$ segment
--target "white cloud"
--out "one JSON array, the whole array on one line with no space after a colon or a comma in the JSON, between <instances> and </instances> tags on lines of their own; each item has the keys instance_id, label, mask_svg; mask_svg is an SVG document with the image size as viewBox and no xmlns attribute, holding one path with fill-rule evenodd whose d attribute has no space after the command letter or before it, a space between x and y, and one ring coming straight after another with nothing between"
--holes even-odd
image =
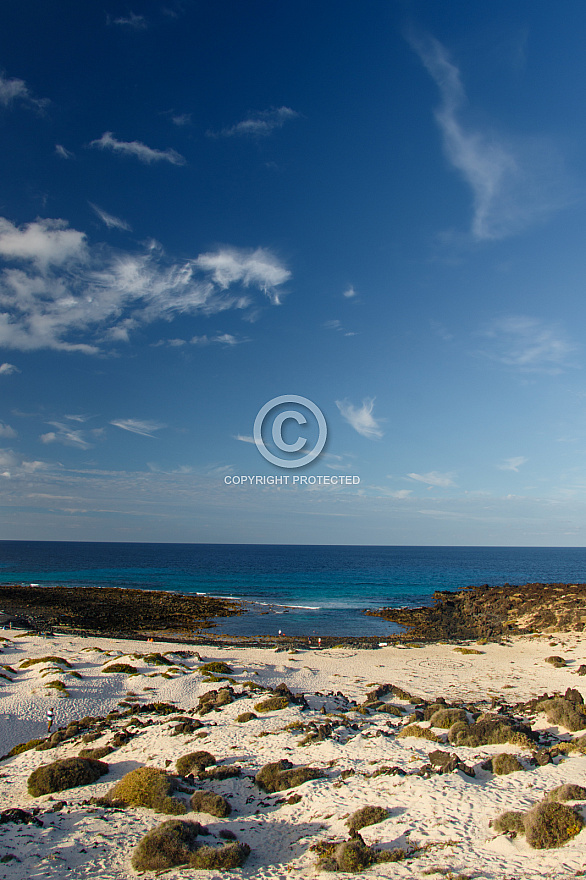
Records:
<instances>
[{"instance_id":1,"label":"white cloud","mask_svg":"<svg viewBox=\"0 0 586 880\"><path fill-rule=\"evenodd\" d=\"M362 407L355 407L347 400L335 402L342 416L358 433L370 439L379 439L383 437L383 432L380 427L380 420L375 419L372 413L374 405L374 398L365 398L362 403Z\"/></svg>"},{"instance_id":2,"label":"white cloud","mask_svg":"<svg viewBox=\"0 0 586 880\"><path fill-rule=\"evenodd\" d=\"M163 161L174 165L181 166L186 164L186 159L174 149L170 148L163 150L154 149L138 141L127 142L118 140L114 137L112 132L105 132L100 138L90 142L90 146L115 152L124 155L134 156L140 161L146 164Z\"/></svg>"},{"instance_id":3,"label":"white cloud","mask_svg":"<svg viewBox=\"0 0 586 880\"><path fill-rule=\"evenodd\" d=\"M91 202L88 203L92 209L104 224L109 228L116 228L125 231L131 231L131 226L125 221L107 212Z\"/></svg>"},{"instance_id":4,"label":"white cloud","mask_svg":"<svg viewBox=\"0 0 586 880\"><path fill-rule=\"evenodd\" d=\"M497 468L501 470L508 471L518 472L519 468L520 467L528 462L527 458L523 456L518 456L505 459L503 463L497 464Z\"/></svg>"},{"instance_id":5,"label":"white cloud","mask_svg":"<svg viewBox=\"0 0 586 880\"><path fill-rule=\"evenodd\" d=\"M442 133L446 156L471 188L474 200L472 235L477 240L500 239L516 232L569 203L571 198L563 177L560 160L554 147L543 138L508 138L488 129L467 127L460 118L467 102L459 71L450 59L446 48L431 36L423 39L412 39L411 44L437 85L442 101L434 116Z\"/></svg>"},{"instance_id":6,"label":"white cloud","mask_svg":"<svg viewBox=\"0 0 586 880\"><path fill-rule=\"evenodd\" d=\"M253 299L241 289L254 287L275 304L279 302L279 288L292 275L273 254L263 248L253 251L223 248L177 264L170 260L155 242L135 253L88 245L84 234L68 227L63 220L38 220L20 228L0 217L0 256L6 264L0 273L0 346L19 350L52 349L97 354L104 341L125 342L137 327L159 320L172 321L177 315L214 314L231 308L246 309ZM210 341L231 345L235 339L229 334L216 334Z\"/></svg>"},{"instance_id":7,"label":"white cloud","mask_svg":"<svg viewBox=\"0 0 586 880\"><path fill-rule=\"evenodd\" d=\"M300 114L288 107L283 106L279 108L255 113L238 123L219 132L207 131L208 136L216 137L220 136L229 137L237 136L252 137L265 137L270 135L276 130L281 128L288 121L298 118Z\"/></svg>"},{"instance_id":8,"label":"white cloud","mask_svg":"<svg viewBox=\"0 0 586 880\"><path fill-rule=\"evenodd\" d=\"M25 81L17 78L8 78L0 72L0 105L8 107L15 102L22 102L31 106L38 110L44 109L49 102L47 99L37 99L31 93Z\"/></svg>"},{"instance_id":9,"label":"white cloud","mask_svg":"<svg viewBox=\"0 0 586 880\"><path fill-rule=\"evenodd\" d=\"M56 144L55 148L55 152L60 158L67 159L71 159L75 157L74 153L68 150L61 144Z\"/></svg>"},{"instance_id":10,"label":"white cloud","mask_svg":"<svg viewBox=\"0 0 586 880\"><path fill-rule=\"evenodd\" d=\"M571 356L577 351L578 346L566 338L563 330L556 323L548 324L541 320L527 316L508 316L495 321L480 334L490 340L490 347L479 352L490 359L523 372L536 372L558 374L573 365Z\"/></svg>"},{"instance_id":11,"label":"white cloud","mask_svg":"<svg viewBox=\"0 0 586 880\"><path fill-rule=\"evenodd\" d=\"M453 472L441 473L434 471L423 474L411 473L407 474L408 477L414 480L433 486L445 488L456 485L453 479L455 475Z\"/></svg>"},{"instance_id":12,"label":"white cloud","mask_svg":"<svg viewBox=\"0 0 586 880\"><path fill-rule=\"evenodd\" d=\"M129 27L135 30L143 30L147 28L148 24L144 16L131 12L126 16L122 16L118 18L113 18L108 17L108 23L116 25Z\"/></svg>"},{"instance_id":13,"label":"white cloud","mask_svg":"<svg viewBox=\"0 0 586 880\"><path fill-rule=\"evenodd\" d=\"M0 449L0 477L8 479L28 476L46 468L46 463L39 461L25 459L21 456L9 449Z\"/></svg>"},{"instance_id":14,"label":"white cloud","mask_svg":"<svg viewBox=\"0 0 586 880\"><path fill-rule=\"evenodd\" d=\"M40 435L41 443L48 444L56 442L66 446L77 448L84 450L90 449L93 445L87 438L85 431L73 429L67 425L57 421L52 421L48 423L57 430ZM100 431L89 432L94 436L99 436Z\"/></svg>"},{"instance_id":15,"label":"white cloud","mask_svg":"<svg viewBox=\"0 0 586 880\"><path fill-rule=\"evenodd\" d=\"M133 419L124 419L112 420L109 424L130 432L149 437L155 437L155 432L167 426L158 422Z\"/></svg>"},{"instance_id":16,"label":"white cloud","mask_svg":"<svg viewBox=\"0 0 586 880\"><path fill-rule=\"evenodd\" d=\"M357 295L357 293L352 285L350 285L343 293L343 297L349 299L355 298Z\"/></svg>"},{"instance_id":17,"label":"white cloud","mask_svg":"<svg viewBox=\"0 0 586 880\"><path fill-rule=\"evenodd\" d=\"M234 435L234 439L243 442L249 443L255 445L259 445L253 436L247 435L238 434Z\"/></svg>"},{"instance_id":18,"label":"white cloud","mask_svg":"<svg viewBox=\"0 0 586 880\"><path fill-rule=\"evenodd\" d=\"M171 119L174 124L179 127L183 127L191 124L191 113L185 113L181 114L172 114Z\"/></svg>"},{"instance_id":19,"label":"white cloud","mask_svg":"<svg viewBox=\"0 0 586 880\"><path fill-rule=\"evenodd\" d=\"M0 437L3 438L12 439L17 436L17 432L10 426L0 422Z\"/></svg>"},{"instance_id":20,"label":"white cloud","mask_svg":"<svg viewBox=\"0 0 586 880\"><path fill-rule=\"evenodd\" d=\"M14 365L9 363L2 363L0 366L0 375L11 375L15 373L19 373L22 371Z\"/></svg>"},{"instance_id":21,"label":"white cloud","mask_svg":"<svg viewBox=\"0 0 586 880\"><path fill-rule=\"evenodd\" d=\"M195 336L190 339L191 344L199 345L220 344L231 346L239 344L242 340L240 340L231 334L225 333L219 333L213 336L209 336L205 335L201 336Z\"/></svg>"}]
</instances>

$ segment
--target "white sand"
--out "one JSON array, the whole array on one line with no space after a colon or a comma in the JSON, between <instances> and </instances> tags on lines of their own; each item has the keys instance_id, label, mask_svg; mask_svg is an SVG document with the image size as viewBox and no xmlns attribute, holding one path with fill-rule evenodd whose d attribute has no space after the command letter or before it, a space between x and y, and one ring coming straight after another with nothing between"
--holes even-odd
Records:
<instances>
[{"instance_id":1,"label":"white sand","mask_svg":"<svg viewBox=\"0 0 586 880\"><path fill-rule=\"evenodd\" d=\"M243 724L234 720L267 696L261 693L236 700L219 711L202 716L204 739L195 734L171 736L175 724L160 715L139 715L140 722L153 721L146 726L132 725L133 739L106 757L110 772L94 784L32 799L27 792L27 777L39 765L78 754L87 745L78 737L49 751L30 750L0 763L0 809L40 807L41 828L31 824L0 823L0 857L14 855L21 861L0 861L0 878L131 878L137 876L130 865L132 850L144 833L168 818L143 807L116 811L82 803L105 792L130 769L146 765L174 770L176 758L193 750L208 749L223 764L236 763L244 769L242 777L200 784L229 798L233 813L226 820L191 812L185 817L202 822L214 833L227 827L253 849L244 867L232 873L253 878L316 877L316 855L309 847L320 840L348 838L345 818L366 803L388 807L388 819L360 831L366 842L387 849L428 845L426 850L401 862L373 866L362 873L364 877L423 878L437 869L446 875L488 878L570 878L586 866L586 828L561 849L532 850L522 835L513 839L493 832L488 821L506 809L525 810L558 784L570 781L586 786L586 758L576 753L553 764L535 768L528 763L530 752L511 745L467 748L394 735L407 720L382 713L324 717L321 707L332 713L348 706L335 692L360 703L375 683L393 683L420 697L483 703L488 708L491 696L499 696L511 704L544 693L576 688L586 693L576 669L586 661L586 638L577 633L543 638L517 638L504 645L473 645L482 655L461 655L450 645L354 651L350 648L280 652L270 649L198 648L203 661L223 660L233 667L236 693L250 680L271 688L284 681L293 692L305 694L311 710L292 705ZM86 716L105 716L131 691L145 701L175 702L180 713L193 715L199 695L222 685L205 682L196 657L171 657L176 650L193 650L193 646L60 636L48 639L10 632L0 661L16 670L0 681L0 754L23 741L46 735L46 709L55 706L55 729ZM325 777L273 796L261 792L251 778L265 763L283 758L324 770ZM477 772L474 779L459 771L427 778L415 774L437 747L454 752ZM499 777L479 768L483 760L502 751L516 753L527 770ZM299 747L303 732L283 729L293 721L333 724L332 737ZM128 655L150 651L168 652L178 669L165 679L166 667L149 665ZM104 674L102 666L117 655L140 670L138 675ZM67 658L72 670L59 673L57 664L39 663L19 670L23 660L51 655ZM174 868L165 873L165 878L230 876L225 872ZM570 739L569 731L549 726L543 714L532 725ZM58 697L45 686L56 679L65 683L70 696ZM567 658L568 666L557 670L543 661L554 653ZM408 774L370 776L378 767L394 765ZM89 745L97 748L112 739L111 731ZM128 717L112 723L112 730L122 729ZM60 800L68 804L52 813L51 806ZM286 802L293 793L302 797L296 804ZM577 804L586 820L586 802ZM342 779L343 769L356 772ZM407 702L389 698L407 709Z\"/></svg>"}]
</instances>

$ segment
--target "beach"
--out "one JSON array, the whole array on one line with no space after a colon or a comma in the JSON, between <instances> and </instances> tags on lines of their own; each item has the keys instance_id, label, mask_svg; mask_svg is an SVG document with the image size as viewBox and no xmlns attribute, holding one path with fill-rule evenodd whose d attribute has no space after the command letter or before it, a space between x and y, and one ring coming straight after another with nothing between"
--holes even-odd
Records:
<instances>
[{"instance_id":1,"label":"beach","mask_svg":"<svg viewBox=\"0 0 586 880\"><path fill-rule=\"evenodd\" d=\"M226 845L226 832L251 848L239 875L262 878L326 876L335 866L330 855L351 838L347 819L365 806L381 807L383 818L358 830L367 856L363 876L420 878L426 875L495 878L571 878L583 870L586 859L586 829L557 848L534 848L523 833L499 832L489 823L506 810L525 813L564 782L586 786L586 755L566 746L584 733L553 722L535 698L569 693L579 714L586 638L577 632L514 636L494 642L395 644L358 650L347 644L325 648L247 647L59 635L49 638L9 629L3 632L0 726L0 752L6 756L18 744L46 737L46 709L54 708L53 738L0 762L0 802L2 810L20 809L32 817L28 822L3 821L0 825L0 877L98 877L107 880L135 877L132 856L143 835L171 818L145 806L110 804L100 799L131 770L149 766L174 775L180 787L175 796L184 806L180 820L201 823L210 833L200 839L215 846ZM92 749L108 767L96 782L33 797L26 782L36 768ZM512 725L509 741L460 745L436 712L444 706L465 711L469 731L486 716ZM314 770L316 778L272 792L263 789L254 778L264 765L282 760ZM210 753L226 778L177 776L176 760L201 749ZM189 808L193 788L221 794L231 805L231 815L220 817ZM174 866L164 877L226 877L226 870ZM517 757L517 769L500 775L489 762L502 752ZM586 794L567 803L586 818Z\"/></svg>"}]
</instances>

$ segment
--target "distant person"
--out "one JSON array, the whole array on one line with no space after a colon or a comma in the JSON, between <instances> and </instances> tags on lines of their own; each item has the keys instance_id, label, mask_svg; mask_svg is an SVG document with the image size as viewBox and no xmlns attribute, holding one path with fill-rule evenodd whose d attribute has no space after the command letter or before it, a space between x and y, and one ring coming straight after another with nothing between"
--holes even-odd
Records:
<instances>
[{"instance_id":1,"label":"distant person","mask_svg":"<svg viewBox=\"0 0 586 880\"><path fill-rule=\"evenodd\" d=\"M50 733L54 720L54 709L50 707L47 711L46 715L47 723L47 733Z\"/></svg>"}]
</instances>

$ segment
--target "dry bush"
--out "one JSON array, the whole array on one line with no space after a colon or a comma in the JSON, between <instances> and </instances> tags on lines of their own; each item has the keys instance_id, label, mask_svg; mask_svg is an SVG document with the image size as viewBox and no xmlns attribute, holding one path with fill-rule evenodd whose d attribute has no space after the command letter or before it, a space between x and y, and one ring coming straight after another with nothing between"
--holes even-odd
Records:
<instances>
[{"instance_id":1,"label":"dry bush","mask_svg":"<svg viewBox=\"0 0 586 880\"><path fill-rule=\"evenodd\" d=\"M586 716L576 708L575 704L564 697L556 697L556 698L544 700L538 703L535 708L537 712L545 712L547 719L550 724L560 725L571 731L583 730L586 726Z\"/></svg>"},{"instance_id":2,"label":"dry bush","mask_svg":"<svg viewBox=\"0 0 586 880\"><path fill-rule=\"evenodd\" d=\"M570 800L582 800L586 799L586 788L577 784L569 783L565 783L555 788L546 795L544 800L562 802Z\"/></svg>"},{"instance_id":3,"label":"dry bush","mask_svg":"<svg viewBox=\"0 0 586 880\"><path fill-rule=\"evenodd\" d=\"M258 716L254 713L250 711L245 711L247 712L242 713L237 716L236 721L240 723L245 723L252 720L256 719Z\"/></svg>"},{"instance_id":4,"label":"dry bush","mask_svg":"<svg viewBox=\"0 0 586 880\"><path fill-rule=\"evenodd\" d=\"M492 772L497 775L506 775L510 773L525 770L519 761L516 756L508 753L501 753L492 757L491 762L490 760Z\"/></svg>"},{"instance_id":5,"label":"dry bush","mask_svg":"<svg viewBox=\"0 0 586 880\"><path fill-rule=\"evenodd\" d=\"M241 775L241 767L236 765L232 765L230 766L214 766L199 772L197 777L200 779L225 780L225 779L237 777Z\"/></svg>"},{"instance_id":6,"label":"dry bush","mask_svg":"<svg viewBox=\"0 0 586 880\"><path fill-rule=\"evenodd\" d=\"M233 669L226 663L221 661L212 661L204 664L199 667L199 671L205 674L224 675L233 673Z\"/></svg>"},{"instance_id":7,"label":"dry bush","mask_svg":"<svg viewBox=\"0 0 586 880\"><path fill-rule=\"evenodd\" d=\"M57 656L44 656L46 657L27 659L23 660L19 665L19 669L24 669L40 663L51 663L61 665L71 669L71 663L65 658Z\"/></svg>"},{"instance_id":8,"label":"dry bush","mask_svg":"<svg viewBox=\"0 0 586 880\"><path fill-rule=\"evenodd\" d=\"M180 757L176 762L176 769L180 776L187 776L202 771L209 766L216 764L216 759L209 751L199 750L201 751L192 752Z\"/></svg>"},{"instance_id":9,"label":"dry bush","mask_svg":"<svg viewBox=\"0 0 586 880\"><path fill-rule=\"evenodd\" d=\"M553 801L539 803L524 815L524 823L527 842L534 848L541 849L558 847L579 833L583 826L584 822L577 812L564 804Z\"/></svg>"},{"instance_id":10,"label":"dry bush","mask_svg":"<svg viewBox=\"0 0 586 880\"><path fill-rule=\"evenodd\" d=\"M367 805L355 811L346 821L346 824L351 831L358 831L362 828L379 823L387 819L389 815L388 811L385 807L377 806Z\"/></svg>"},{"instance_id":11,"label":"dry bush","mask_svg":"<svg viewBox=\"0 0 586 880\"><path fill-rule=\"evenodd\" d=\"M129 664L123 663L113 663L105 667L100 670L104 673L118 673L131 675L132 674L136 674L138 672L137 668Z\"/></svg>"},{"instance_id":12,"label":"dry bush","mask_svg":"<svg viewBox=\"0 0 586 880\"><path fill-rule=\"evenodd\" d=\"M4 756L3 755L1 759L13 757L24 752L32 749L45 742L45 738L36 738L38 739L33 739L25 743L21 743L15 746Z\"/></svg>"},{"instance_id":13,"label":"dry bush","mask_svg":"<svg viewBox=\"0 0 586 880\"><path fill-rule=\"evenodd\" d=\"M453 650L464 655L480 655L484 654L484 652L476 649L463 647L457 647L453 649Z\"/></svg>"},{"instance_id":14,"label":"dry bush","mask_svg":"<svg viewBox=\"0 0 586 880\"><path fill-rule=\"evenodd\" d=\"M163 771L156 768L142 767L129 772L111 788L104 798L105 802L120 802L128 806L149 807L160 813L177 815L187 812L185 804L181 801L171 796L176 787L175 780Z\"/></svg>"},{"instance_id":15,"label":"dry bush","mask_svg":"<svg viewBox=\"0 0 586 880\"><path fill-rule=\"evenodd\" d=\"M303 766L295 768L287 759L276 762L272 762L262 767L255 777L255 783L262 789L270 793L284 790L298 786L309 780L322 778L324 774L320 769Z\"/></svg>"},{"instance_id":16,"label":"dry bush","mask_svg":"<svg viewBox=\"0 0 586 880\"><path fill-rule=\"evenodd\" d=\"M103 746L94 748L94 749L89 748L83 749L79 753L78 757L99 760L104 757L111 753L114 749L108 745Z\"/></svg>"},{"instance_id":17,"label":"dry bush","mask_svg":"<svg viewBox=\"0 0 586 880\"><path fill-rule=\"evenodd\" d=\"M445 729L452 727L457 722L467 722L467 715L465 709L455 708L440 708L431 715L430 719L432 726Z\"/></svg>"},{"instance_id":18,"label":"dry bush","mask_svg":"<svg viewBox=\"0 0 586 880\"><path fill-rule=\"evenodd\" d=\"M497 833L504 833L513 832L517 834L525 834L524 817L524 813L516 811L506 811L498 816L489 823Z\"/></svg>"},{"instance_id":19,"label":"dry bush","mask_svg":"<svg viewBox=\"0 0 586 880\"><path fill-rule=\"evenodd\" d=\"M169 659L162 654L158 652L155 652L144 655L134 655L139 659L143 659L146 665L151 665L170 666L174 665L173 661Z\"/></svg>"},{"instance_id":20,"label":"dry bush","mask_svg":"<svg viewBox=\"0 0 586 880\"><path fill-rule=\"evenodd\" d=\"M458 722L449 729L448 739L451 744L456 746L477 747L483 745L495 745L508 743L520 746L524 748L532 748L533 743L524 731L515 729L510 723L496 717L482 716L473 724L467 725L462 722Z\"/></svg>"},{"instance_id":21,"label":"dry bush","mask_svg":"<svg viewBox=\"0 0 586 880\"><path fill-rule=\"evenodd\" d=\"M210 870L214 869L222 871L241 867L244 863L250 851L248 844L233 842L217 847L205 845L200 847L190 856L189 863L189 867L199 870L205 869Z\"/></svg>"},{"instance_id":22,"label":"dry bush","mask_svg":"<svg viewBox=\"0 0 586 880\"><path fill-rule=\"evenodd\" d=\"M35 797L84 785L93 783L108 771L108 764L93 759L73 757L56 761L50 764L39 767L29 776L27 785L29 794Z\"/></svg>"},{"instance_id":23,"label":"dry bush","mask_svg":"<svg viewBox=\"0 0 586 880\"><path fill-rule=\"evenodd\" d=\"M197 838L202 829L201 824L180 820L168 820L150 831L141 839L135 848L131 859L132 867L137 871L158 871L165 870L177 865L187 864L191 856L197 847Z\"/></svg>"},{"instance_id":24,"label":"dry bush","mask_svg":"<svg viewBox=\"0 0 586 880\"><path fill-rule=\"evenodd\" d=\"M231 806L227 799L217 793L201 790L194 792L190 800L191 809L198 812L204 812L217 817L224 818L228 816L232 810Z\"/></svg>"},{"instance_id":25,"label":"dry bush","mask_svg":"<svg viewBox=\"0 0 586 880\"><path fill-rule=\"evenodd\" d=\"M549 657L545 658L545 662L550 664L557 668L561 668L566 666L566 662L564 658L554 655Z\"/></svg>"},{"instance_id":26,"label":"dry bush","mask_svg":"<svg viewBox=\"0 0 586 880\"><path fill-rule=\"evenodd\" d=\"M398 736L402 738L413 736L435 742L441 742L440 738L429 728L423 728L416 724L409 724L399 731Z\"/></svg>"},{"instance_id":27,"label":"dry bush","mask_svg":"<svg viewBox=\"0 0 586 880\"><path fill-rule=\"evenodd\" d=\"M254 706L255 710L261 713L280 710L287 708L289 704L288 698L284 696L274 696L258 703Z\"/></svg>"}]
</instances>

